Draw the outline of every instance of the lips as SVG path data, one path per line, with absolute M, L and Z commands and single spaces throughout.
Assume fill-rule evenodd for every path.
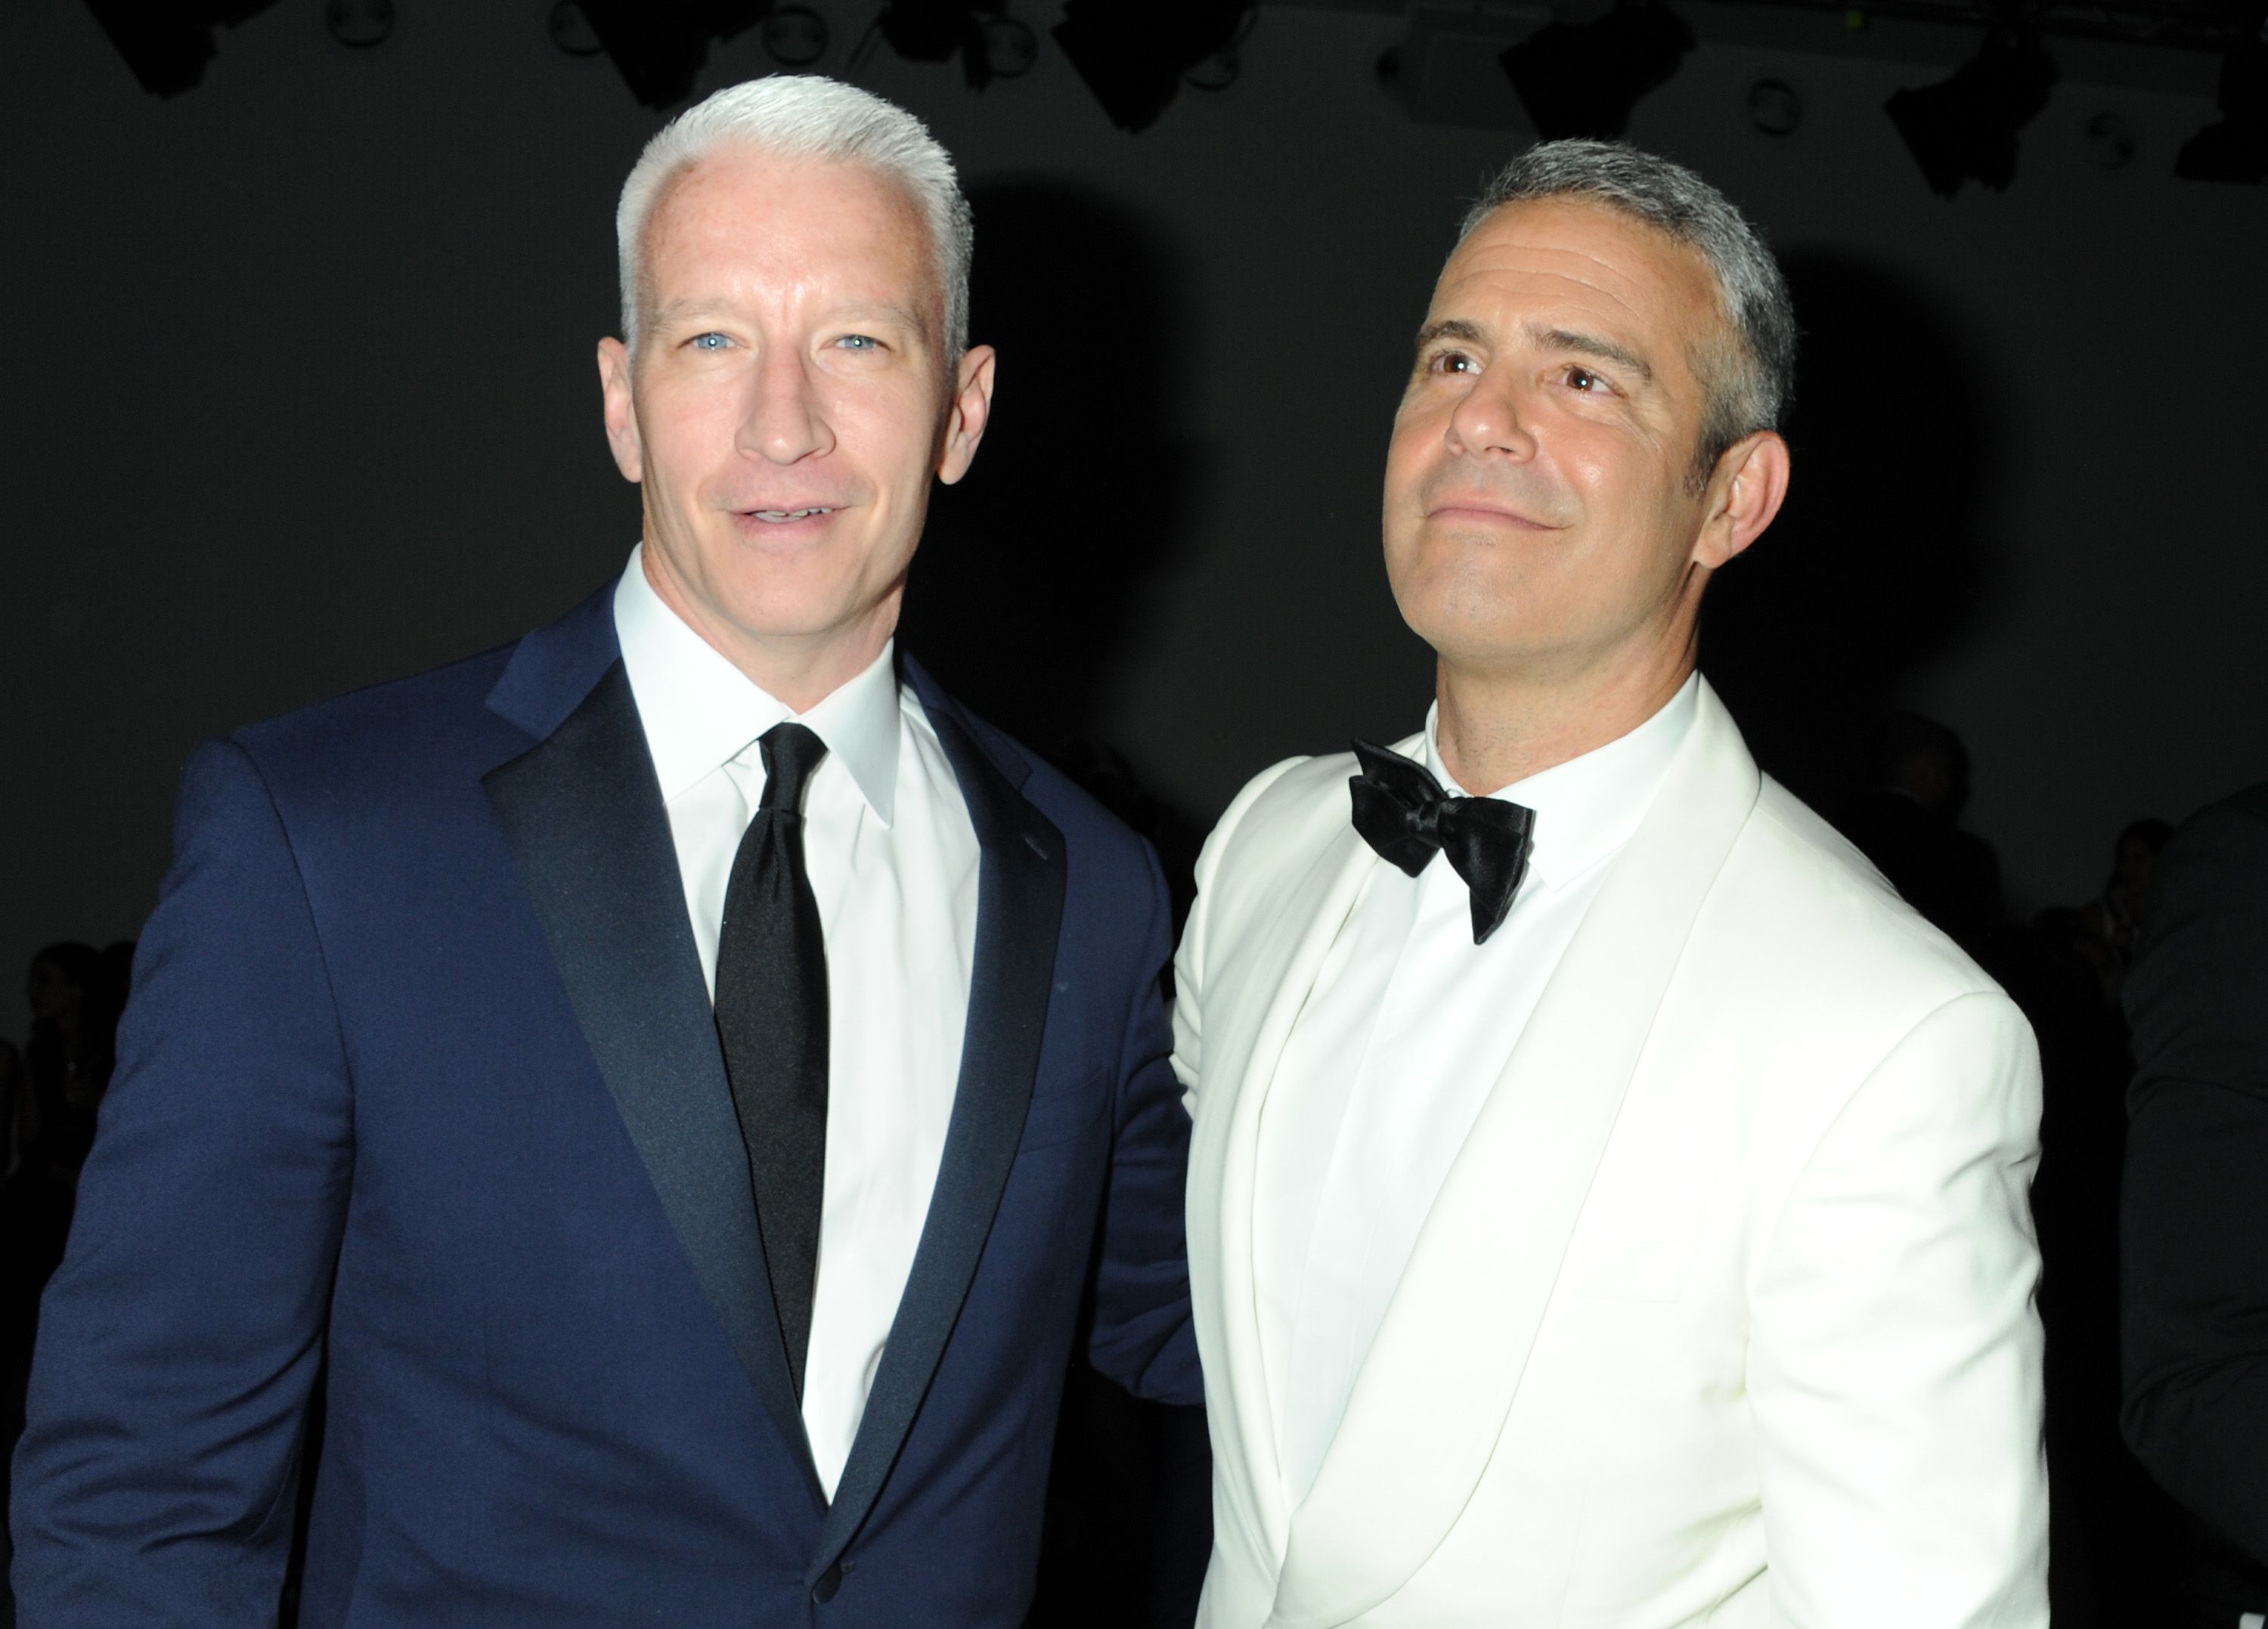
M 836 512 L 840 506 L 815 505 L 788 508 L 758 508 L 740 512 L 751 518 L 770 524 L 784 524 L 826 516 Z
M 1495 503 L 1476 498 L 1454 498 L 1432 505 L 1425 512 L 1428 520 L 1461 517 L 1496 520 L 1527 529 L 1542 530 L 1556 529 L 1549 524 Z

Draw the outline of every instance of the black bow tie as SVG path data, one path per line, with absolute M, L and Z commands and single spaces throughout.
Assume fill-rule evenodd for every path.
M 1353 826 L 1380 856 L 1415 878 L 1440 851 L 1469 888 L 1475 944 L 1484 943 L 1502 923 L 1527 870 L 1535 812 L 1507 800 L 1448 794 L 1424 765 L 1386 748 L 1357 739 L 1352 746 L 1364 771 L 1350 778 Z

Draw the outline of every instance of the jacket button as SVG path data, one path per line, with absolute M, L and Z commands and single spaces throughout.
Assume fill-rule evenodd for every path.
M 839 1562 L 831 1565 L 819 1577 L 813 1587 L 812 1598 L 818 1604 L 826 1604 L 833 1599 L 842 1583 L 843 1569 Z

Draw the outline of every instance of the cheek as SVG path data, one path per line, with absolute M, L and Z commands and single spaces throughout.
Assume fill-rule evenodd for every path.
M 697 489 L 718 474 L 734 457 L 734 440 L 739 421 L 727 392 L 675 392 L 642 404 L 637 418 L 641 454 L 649 481 L 658 478 L 673 489 Z
M 1396 414 L 1390 434 L 1387 460 L 1387 487 L 1389 497 L 1407 492 L 1443 453 L 1446 411 L 1425 403 L 1406 402 Z
M 873 485 L 878 501 L 901 504 L 925 490 L 935 464 L 939 412 L 930 396 L 903 391 L 844 393 L 828 406 L 828 415 L 840 455 Z

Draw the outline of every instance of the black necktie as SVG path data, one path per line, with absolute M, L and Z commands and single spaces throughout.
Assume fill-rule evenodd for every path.
M 1447 794 L 1425 766 L 1390 750 L 1357 739 L 1352 746 L 1364 771 L 1350 778 L 1353 826 L 1381 857 L 1414 878 L 1440 851 L 1469 889 L 1474 943 L 1483 944 L 1502 923 L 1527 869 L 1535 812 L 1509 800 Z
M 762 1243 L 796 1395 L 802 1396 L 816 1272 L 823 1190 L 828 1091 L 828 1004 L 824 940 L 804 858 L 802 800 L 808 778 L 826 755 L 826 745 L 807 727 L 788 721 L 759 738 L 766 775 L 759 807 L 737 848 L 717 947 L 715 1016 L 732 1094 L 747 1148 Z

